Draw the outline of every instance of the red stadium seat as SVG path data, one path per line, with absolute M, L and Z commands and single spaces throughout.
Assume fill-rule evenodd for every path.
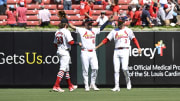
M 63 8 L 63 5 L 58 5 L 58 10 L 63 10 L 64 6 Z
M 51 16 L 50 20 L 51 18 L 51 21 L 58 20 L 59 20 L 59 17 L 57 16 Z
M 27 9 L 39 9 L 40 7 L 40 5 L 32 4 L 28 4 L 27 7 Z
M 129 12 L 126 10 L 119 10 L 119 12 L 120 14 Z
M 59 25 L 60 23 L 60 21 L 50 21 L 50 24 L 53 25 Z
M 0 25 L 4 25 L 2 26 L 7 25 L 7 21 L 0 21 Z
M 64 10 L 66 14 L 73 14 L 71 15 L 79 14 L 79 10 Z
M 53 9 L 51 10 L 57 9 L 57 8 L 55 4 L 50 4 L 52 5 L 44 5 L 46 9 Z
M 180 0 L 178 0 L 178 4 L 180 4 Z
M 0 21 L 6 20 L 7 18 L 7 16 L 5 15 L 0 15 Z
M 39 25 L 39 21 L 27 21 L 27 25 L 30 26 L 34 26 Z
M 46 4 L 50 4 L 50 0 L 42 0 L 42 3 Z
M 102 11 L 105 11 L 106 13 L 106 15 L 112 15 L 114 13 L 112 11 L 106 10 L 92 10 L 92 14 L 95 15 L 100 15 Z
M 72 5 L 72 9 L 76 9 L 81 5 Z
M 130 5 L 128 4 L 132 1 L 130 0 L 119 0 L 118 3 L 119 4 L 123 4 Z
M 18 3 L 19 0 L 7 0 L 7 4 L 14 4 Z
M 126 21 L 125 24 L 126 26 L 130 25 L 130 21 Z
M 26 16 L 28 21 L 35 21 L 39 20 L 38 17 L 39 16 Z
M 81 26 L 83 23 L 83 21 L 71 21 L 69 22 L 76 26 Z
M 84 16 L 67 16 L 67 19 L 70 20 L 82 20 L 86 17 Z
M 117 21 L 119 17 L 120 16 L 113 16 L 114 20 Z
M 95 20 L 99 17 L 97 16 L 92 16 L 92 19 Z
M 31 15 L 38 14 L 38 10 L 27 10 L 27 15 Z
M 119 8 L 122 9 L 126 9 L 127 10 L 129 5 L 119 5 Z
M 93 8 L 95 10 L 103 10 L 103 5 L 94 5 Z
M 27 5 L 28 4 L 32 3 L 32 0 L 26 0 Z
M 58 14 L 58 10 L 49 10 L 51 14 Z

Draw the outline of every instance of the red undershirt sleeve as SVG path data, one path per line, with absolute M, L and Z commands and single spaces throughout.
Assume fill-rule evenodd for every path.
M 140 48 L 139 44 L 136 38 L 133 38 L 132 40 L 137 47 L 138 48 Z

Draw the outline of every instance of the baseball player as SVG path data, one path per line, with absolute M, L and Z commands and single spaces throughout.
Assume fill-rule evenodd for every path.
M 129 59 L 129 52 L 130 44 L 130 40 L 132 40 L 137 47 L 138 48 L 138 52 L 139 54 L 141 53 L 141 49 L 137 40 L 134 35 L 132 30 L 124 26 L 124 23 L 126 19 L 125 17 L 119 17 L 118 26 L 118 28 L 111 31 L 108 35 L 96 48 L 96 49 L 100 47 L 104 44 L 105 44 L 113 39 L 114 39 L 115 45 L 113 60 L 114 66 L 114 73 L 115 83 L 115 87 L 112 89 L 110 90 L 115 91 L 120 91 L 119 82 L 120 63 L 122 63 L 122 69 L 124 73 L 126 82 L 127 84 L 127 89 L 130 90 L 131 88 L 131 81 L 129 75 L 128 67 Z
M 81 40 L 82 44 L 81 51 L 81 57 L 82 65 L 83 75 L 85 87 L 85 91 L 90 91 L 90 88 L 92 88 L 92 89 L 97 91 L 100 90 L 95 84 L 98 71 L 98 62 L 96 53 L 95 49 L 95 45 L 96 35 L 100 34 L 100 31 L 103 30 L 108 23 L 108 22 L 113 20 L 113 19 L 111 16 L 108 21 L 107 21 L 99 28 L 92 28 L 92 23 L 94 22 L 90 19 L 86 19 L 84 23 L 85 23 L 85 28 L 82 28 L 74 26 L 71 23 L 70 26 L 71 28 L 76 30 L 76 33 L 79 33 Z M 89 87 L 88 76 L 89 65 L 91 65 L 92 72 L 91 73 L 91 83 Z
M 54 41 L 55 46 L 57 47 L 57 55 L 59 56 L 60 60 L 60 67 L 59 72 L 58 72 L 56 81 L 53 87 L 53 91 L 62 92 L 64 92 L 64 90 L 60 88 L 60 83 L 65 73 L 66 80 L 69 86 L 69 91 L 72 91 L 77 88 L 77 86 L 72 84 L 70 78 L 69 70 L 70 72 L 69 64 L 71 60 L 70 61 L 70 56 L 69 52 L 71 48 L 71 45 L 78 44 L 76 45 L 80 45 L 82 44 L 78 42 L 74 42 L 70 32 L 67 28 L 68 28 L 68 20 L 65 18 L 61 20 L 61 24 L 59 25 L 60 29 L 56 31 Z

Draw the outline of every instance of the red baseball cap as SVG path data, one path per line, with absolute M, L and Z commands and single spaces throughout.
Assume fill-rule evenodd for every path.
M 164 6 L 165 9 L 169 7 L 168 6 L 166 3 Z

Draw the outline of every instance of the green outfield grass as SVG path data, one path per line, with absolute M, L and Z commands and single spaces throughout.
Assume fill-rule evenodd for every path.
M 50 92 L 49 93 L 50 89 L 19 89 L 15 88 L 15 89 L 10 88 L 12 89 L 4 88 L 6 89 L 1 88 L 0 91 L 0 101 L 180 101 L 180 88 L 134 88 L 130 91 L 126 90 L 125 88 L 121 88 L 121 91 L 119 92 L 114 92 L 110 91 L 110 88 L 102 88 L 101 91 L 95 91 L 85 92 L 83 88 L 78 89 L 72 92 L 69 92 L 68 89 L 64 89 L 67 90 L 63 93 L 54 92 Z

